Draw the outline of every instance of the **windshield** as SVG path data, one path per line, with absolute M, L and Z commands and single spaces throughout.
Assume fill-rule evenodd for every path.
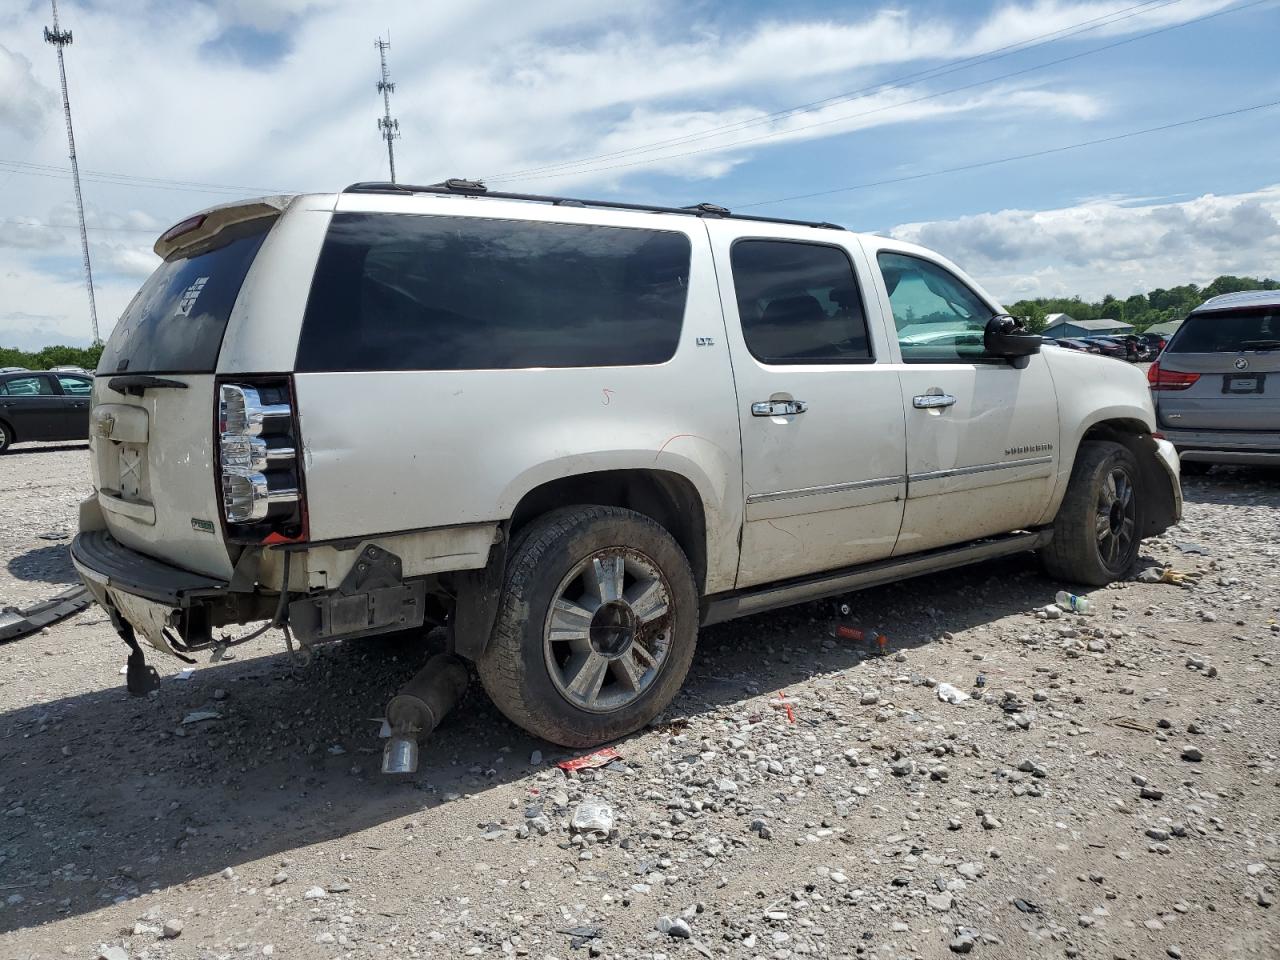
M 1263 309 L 1214 312 L 1191 315 L 1180 327 L 1166 348 L 1168 353 L 1217 353 L 1280 349 L 1280 308 L 1269 307 Z
M 225 230 L 218 237 L 222 244 L 213 249 L 197 248 L 194 256 L 175 256 L 161 264 L 133 298 L 114 328 L 98 365 L 98 373 L 213 373 L 225 329 L 244 278 L 274 219 L 254 220 Z

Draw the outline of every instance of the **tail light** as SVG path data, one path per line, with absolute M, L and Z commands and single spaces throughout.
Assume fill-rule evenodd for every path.
M 218 464 L 222 511 L 229 539 L 241 542 L 276 542 L 305 540 L 306 530 L 297 422 L 290 382 L 283 378 L 245 383 L 222 383 L 219 387 L 218 413 Z
M 1161 368 L 1159 361 L 1155 361 L 1149 368 L 1147 374 L 1147 379 L 1152 390 L 1176 391 L 1185 390 L 1197 382 L 1200 377 L 1200 374 L 1165 370 Z

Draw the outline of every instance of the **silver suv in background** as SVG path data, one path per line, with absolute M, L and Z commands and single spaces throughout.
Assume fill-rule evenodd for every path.
M 1179 452 L 1185 472 L 1204 472 L 1213 464 L 1280 465 L 1280 291 L 1257 290 L 1227 294 L 1210 299 L 1190 314 L 1148 372 L 1159 428 Z

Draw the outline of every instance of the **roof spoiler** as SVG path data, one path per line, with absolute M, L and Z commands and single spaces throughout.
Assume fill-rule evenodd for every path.
M 214 246 L 218 234 L 230 227 L 255 220 L 279 217 L 296 197 L 289 195 L 276 195 L 211 207 L 176 224 L 159 237 L 153 248 L 156 254 L 166 260 L 177 253 L 196 246 Z

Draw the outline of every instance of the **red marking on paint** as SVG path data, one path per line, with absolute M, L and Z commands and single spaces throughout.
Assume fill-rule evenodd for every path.
M 603 388 L 602 392 L 604 397 L 603 402 L 604 405 L 609 405 L 611 402 L 612 393 L 616 392 L 609 388 Z

